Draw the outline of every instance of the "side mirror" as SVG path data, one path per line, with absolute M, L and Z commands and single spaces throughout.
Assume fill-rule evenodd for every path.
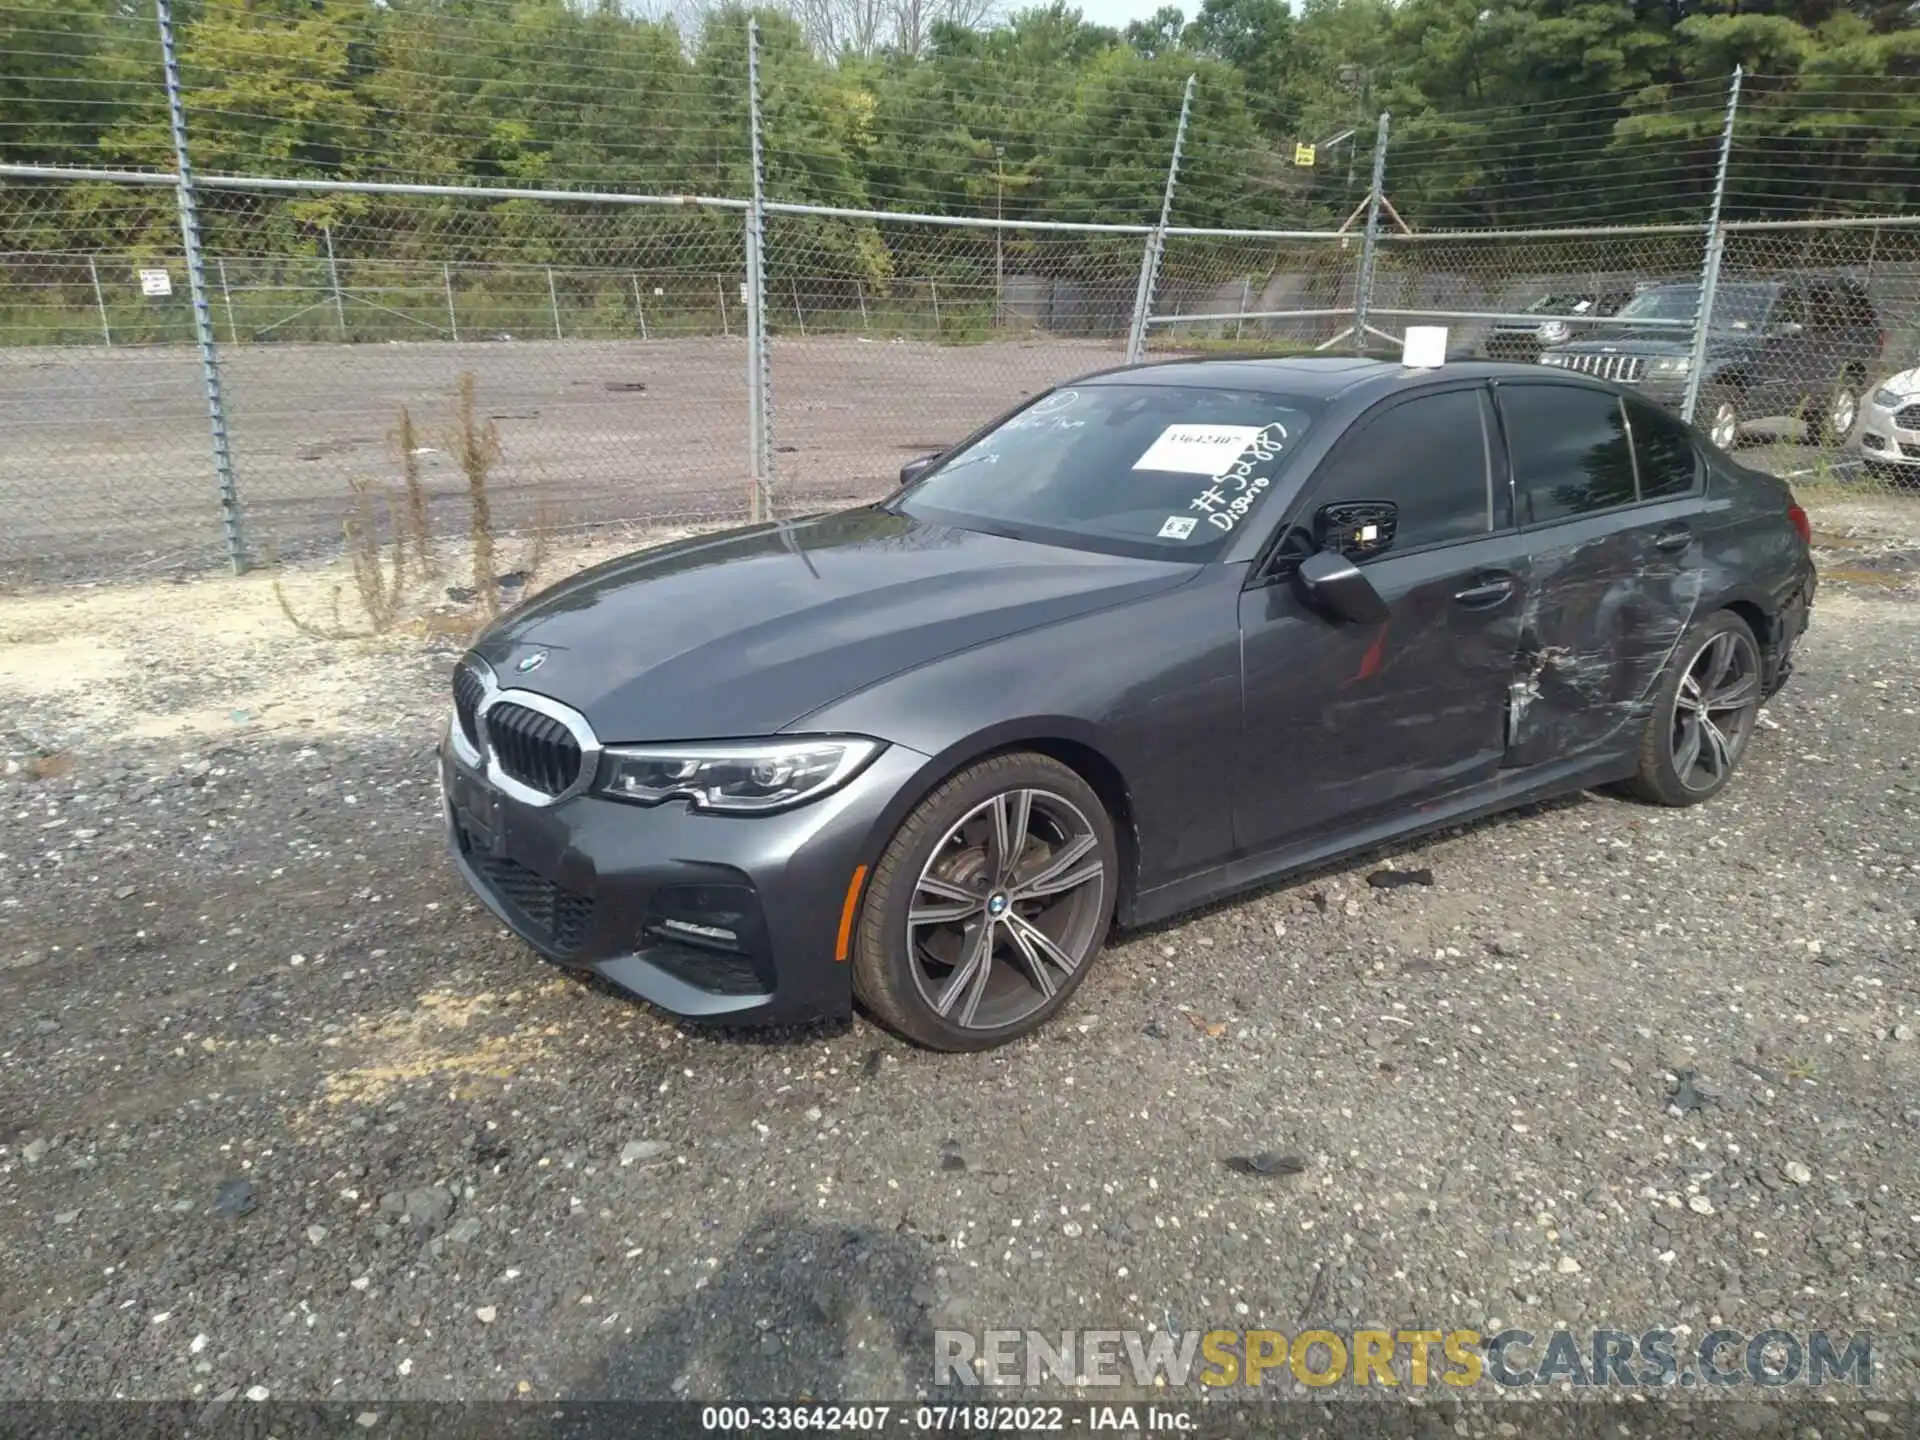
M 1313 534 L 1316 547 L 1358 562 L 1376 556 L 1391 547 L 1397 527 L 1397 504 L 1381 501 L 1335 503 L 1322 506 L 1315 516 Z
M 1366 576 L 1353 561 L 1337 553 L 1322 550 L 1303 560 L 1293 574 L 1294 582 L 1308 604 L 1336 618 L 1362 625 L 1382 623 L 1390 617 L 1390 608 Z
M 940 454 L 936 453 L 915 458 L 903 465 L 899 473 L 899 484 L 903 487 L 914 482 L 942 458 Z

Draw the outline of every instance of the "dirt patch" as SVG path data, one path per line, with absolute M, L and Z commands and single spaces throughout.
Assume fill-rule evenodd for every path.
M 420 1081 L 448 1081 L 452 1098 L 476 1083 L 509 1081 L 546 1053 L 549 1041 L 563 1033 L 559 1024 L 529 1024 L 517 1010 L 534 999 L 566 992 L 567 981 L 556 979 L 525 992 L 463 994 L 443 989 L 422 994 L 413 1011 L 361 1024 L 323 1043 L 329 1048 L 358 1053 L 365 1063 L 328 1071 L 324 1079 L 323 1102 L 330 1105 L 383 1103 L 398 1089 Z M 483 1033 L 492 1027 L 503 1027 L 503 1033 Z
M 263 571 L 239 577 L 224 575 L 42 591 L 6 600 L 0 620 L 0 700 L 18 720 L 19 751 L 43 755 L 126 740 L 203 740 L 239 733 L 320 737 L 364 732 L 382 711 L 378 699 L 418 659 L 461 647 L 483 617 L 436 588 L 387 635 L 337 642 L 299 633 L 289 621 L 274 590 L 276 575 Z M 543 585 L 613 555 L 665 542 L 692 532 L 680 529 L 614 530 L 554 541 L 536 583 Z M 287 601 L 301 616 L 354 618 L 352 585 L 345 560 L 278 571 Z M 464 558 L 447 549 L 447 574 L 463 574 Z

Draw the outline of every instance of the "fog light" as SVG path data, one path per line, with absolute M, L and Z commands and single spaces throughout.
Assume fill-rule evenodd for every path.
M 738 941 L 738 934 L 730 929 L 699 924 L 684 920 L 668 918 L 658 922 L 658 928 L 664 931 L 727 945 L 735 945 Z

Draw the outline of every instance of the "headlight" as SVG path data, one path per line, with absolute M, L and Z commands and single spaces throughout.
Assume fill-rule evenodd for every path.
M 1543 354 L 1538 357 L 1539 364 L 1556 367 L 1565 367 L 1568 363 L 1567 358 L 1563 356 L 1550 354 Z
M 1690 358 L 1685 356 L 1654 358 L 1649 368 L 1649 373 L 1656 376 L 1677 377 L 1686 375 L 1690 368 Z
M 856 737 L 832 737 L 639 747 L 608 747 L 603 755 L 597 789 L 608 797 L 648 805 L 685 798 L 698 810 L 758 814 L 816 800 L 849 780 L 883 748 L 880 742 Z
M 1873 396 L 1873 403 L 1881 408 L 1892 409 L 1900 407 L 1908 397 L 1887 388 L 1883 388 L 1876 391 Z
M 1538 335 L 1541 340 L 1555 343 L 1566 340 L 1570 334 L 1570 326 L 1564 320 L 1548 320 L 1539 327 Z

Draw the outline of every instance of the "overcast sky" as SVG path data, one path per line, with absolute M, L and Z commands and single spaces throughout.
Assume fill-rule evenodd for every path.
M 1078 6 L 1089 23 L 1113 26 L 1121 29 L 1130 21 L 1147 18 L 1165 3 L 1177 4 L 1189 20 L 1198 9 L 1198 0 L 1187 3 L 1183 0 L 1078 0 Z

